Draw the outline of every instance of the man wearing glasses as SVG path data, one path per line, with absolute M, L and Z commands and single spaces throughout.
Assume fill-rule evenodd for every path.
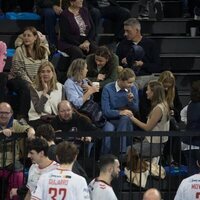
M 22 133 L 27 132 L 28 138 L 32 138 L 34 136 L 35 132 L 33 128 L 32 128 L 28 125 L 23 125 L 13 118 L 13 112 L 11 107 L 8 103 L 4 102 L 3 102 L 1 103 L 0 104 L 0 133 L 6 136 L 7 137 L 1 139 L 0 144 L 0 179 L 4 178 L 4 179 L 8 178 L 9 180 L 8 179 L 9 184 L 7 190 L 8 191 L 13 187 L 15 187 L 19 186 L 23 184 L 23 166 L 20 162 L 19 160 L 20 156 L 20 152 L 23 152 L 23 147 L 19 144 L 22 144 L 20 140 L 16 141 L 8 138 L 11 136 L 15 133 Z

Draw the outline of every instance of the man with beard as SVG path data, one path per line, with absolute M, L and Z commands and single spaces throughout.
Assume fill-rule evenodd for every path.
M 119 176 L 120 169 L 120 165 L 119 161 L 116 156 L 109 154 L 105 155 L 103 155 L 100 159 L 99 163 L 100 173 L 98 177 L 91 181 L 89 185 L 89 189 L 91 200 L 102 200 L 100 199 L 109 200 L 117 200 L 117 198 L 115 194 L 111 185 L 111 181 Z

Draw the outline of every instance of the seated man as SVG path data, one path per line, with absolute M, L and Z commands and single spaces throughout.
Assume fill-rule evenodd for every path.
M 123 39 L 123 22 L 129 18 L 130 16 L 130 12 L 129 10 L 118 5 L 118 3 L 114 0 L 87 0 L 88 7 L 95 25 L 96 33 L 100 32 L 99 31 L 99 26 L 101 17 L 102 18 L 112 20 L 110 21 L 114 22 L 115 28 L 114 30 L 115 36 L 116 41 L 119 41 Z
M 126 39 L 120 42 L 117 48 L 116 53 L 118 55 L 120 64 L 121 65 L 126 68 L 127 67 L 133 69 L 136 75 L 137 76 L 136 81 L 141 80 L 140 82 L 144 79 L 144 81 L 148 82 L 150 77 L 146 75 L 150 75 L 153 73 L 157 73 L 161 70 L 160 66 L 159 49 L 156 45 L 154 41 L 141 35 L 141 27 L 140 23 L 137 19 L 133 18 L 130 18 L 124 22 L 124 30 Z M 142 85 L 138 87 L 144 87 L 142 86 L 146 83 L 139 83 Z
M 155 13 L 155 16 L 157 20 L 162 20 L 164 16 L 163 10 L 163 6 L 162 1 L 158 0 L 140 0 L 138 1 L 139 7 L 139 14 L 138 18 L 141 19 L 149 19 L 149 2 L 153 4 L 153 8 Z
M 74 110 L 69 101 L 65 100 L 62 100 L 58 105 L 58 115 L 52 120 L 51 124 L 55 130 L 55 131 L 72 132 L 85 131 L 92 132 L 97 131 L 101 131 L 100 129 L 95 127 L 91 122 L 90 119 Z M 83 146 L 84 142 L 83 141 L 87 142 L 91 142 L 92 138 L 90 137 L 84 137 L 76 138 L 72 137 L 74 138 L 69 138 L 69 140 L 73 141 L 82 148 L 84 148 Z M 90 150 L 92 146 L 92 144 L 89 144 L 88 147 L 88 155 L 90 152 Z M 79 151 L 82 153 L 78 156 L 81 157 L 82 155 L 83 151 Z M 98 145 L 96 145 L 96 148 L 98 148 Z
M 7 140 L 3 139 L 0 144 L 1 148 L 0 149 L 0 178 L 8 178 L 9 185 L 8 186 L 8 191 L 13 187 L 15 187 L 23 185 L 23 166 L 19 160 L 20 158 L 20 153 L 24 152 L 23 144 L 23 140 Z M 0 133 L 2 133 L 7 137 L 6 139 L 11 136 L 15 133 L 22 133 L 27 132 L 29 138 L 33 137 L 35 133 L 34 129 L 32 128 L 28 125 L 23 125 L 13 118 L 13 111 L 11 107 L 8 103 L 4 102 L 0 103 Z
M 114 129 L 106 130 L 107 131 L 125 131 L 129 132 L 133 131 L 133 124 L 130 119 L 132 112 L 134 113 L 138 113 L 139 109 L 138 107 L 139 103 L 138 94 L 138 90 L 136 86 L 134 85 L 135 79 L 135 75 L 132 69 L 127 68 L 122 70 L 116 82 L 113 82 L 108 84 L 103 88 L 101 101 L 102 109 L 103 113 L 114 127 L 112 128 Z M 124 137 L 122 147 L 123 145 L 123 151 L 124 151 L 127 145 Z M 103 152 L 108 154 L 109 150 L 109 149 L 105 151 Z M 119 149 L 119 146 L 116 146 L 117 149 Z
M 46 32 L 48 36 L 48 40 L 50 47 L 51 53 L 54 53 L 55 49 L 56 51 L 57 44 L 58 40 L 57 42 L 56 26 L 57 20 L 65 7 L 64 8 L 64 4 L 66 4 L 66 2 L 61 3 L 61 1 L 59 0 L 47 0 L 49 1 L 43 0 L 39 0 L 37 1 L 36 2 L 37 12 L 41 15 L 44 20 L 44 24 L 45 32 Z

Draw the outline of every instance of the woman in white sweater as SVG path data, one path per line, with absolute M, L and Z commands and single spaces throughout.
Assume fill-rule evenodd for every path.
M 30 124 L 34 127 L 36 127 L 41 124 L 49 122 L 53 117 L 57 115 L 57 107 L 58 103 L 65 99 L 65 94 L 64 89 L 62 84 L 57 81 L 57 78 L 53 64 L 51 62 L 47 61 L 40 66 L 37 73 L 36 78 L 34 83 L 30 89 L 31 99 L 31 105 L 30 109 L 28 113 L 29 119 L 29 124 Z

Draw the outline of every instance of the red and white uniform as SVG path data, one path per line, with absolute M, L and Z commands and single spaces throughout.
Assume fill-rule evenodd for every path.
M 51 171 L 55 169 L 60 165 L 54 161 L 52 161 L 51 164 L 44 168 L 41 168 L 37 165 L 39 164 L 32 164 L 29 170 L 28 181 L 27 180 L 27 185 L 26 185 L 28 189 L 29 189 L 31 193 L 36 189 L 37 183 L 41 175 Z
M 101 180 L 95 179 L 91 181 L 89 185 L 89 189 L 91 200 L 117 200 L 117 198 L 113 190 L 113 189 L 110 185 L 103 181 Z
M 90 198 L 87 184 L 85 178 L 76 174 L 71 171 L 61 169 L 57 169 L 52 171 L 41 176 L 38 182 L 37 187 L 35 191 L 32 195 L 31 200 L 45 200 L 49 199 L 54 200 L 90 200 Z
M 178 189 L 175 197 L 174 200 L 200 200 L 200 174 L 196 174 L 194 175 L 189 177 L 183 180 L 180 185 Z

